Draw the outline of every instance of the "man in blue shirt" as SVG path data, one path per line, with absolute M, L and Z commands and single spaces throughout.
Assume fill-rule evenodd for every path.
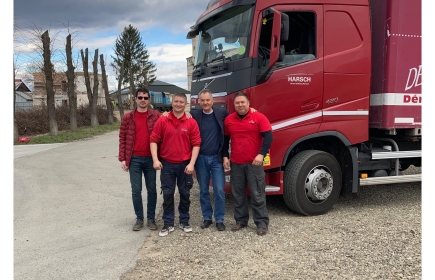
M 229 113 L 225 108 L 213 108 L 213 98 L 212 94 L 208 89 L 204 89 L 199 94 L 199 100 L 202 110 L 191 110 L 192 117 L 197 121 L 200 130 L 201 140 L 202 138 L 199 154 L 195 164 L 196 176 L 199 184 L 200 192 L 200 203 L 204 221 L 201 225 L 202 229 L 208 228 L 212 223 L 213 209 L 210 199 L 209 185 L 210 177 L 212 181 L 215 204 L 214 202 L 214 215 L 217 231 L 225 231 L 224 219 L 225 213 L 225 195 L 224 191 L 225 175 L 223 165 L 223 157 L 229 157 L 228 150 L 223 150 L 224 142 L 224 120 Z

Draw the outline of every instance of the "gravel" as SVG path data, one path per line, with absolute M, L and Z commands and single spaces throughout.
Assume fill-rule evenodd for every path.
M 264 236 L 258 236 L 251 215 L 248 227 L 233 233 L 230 229 L 235 223 L 233 216 L 233 199 L 231 195 L 226 196 L 226 214 L 225 219 L 226 231 L 218 232 L 214 223 L 207 229 L 201 229 L 202 217 L 199 202 L 199 191 L 196 185 L 191 191 L 190 223 L 194 231 L 186 234 L 176 226 L 175 230 L 166 237 L 158 237 L 158 231 L 151 232 L 139 253 L 136 267 L 122 276 L 122 280 L 142 279 L 308 279 L 422 279 L 421 239 L 422 234 L 421 215 L 421 182 L 414 183 L 367 186 L 361 187 L 358 198 L 340 198 L 331 211 L 324 215 L 307 217 L 289 211 L 281 196 L 267 196 L 267 204 L 270 221 L 268 233 Z M 422 169 L 412 166 L 403 173 L 411 174 L 420 173 Z M 163 226 L 160 209 L 160 219 L 156 222 L 160 230 Z M 178 221 L 177 204 L 175 221 Z M 180 200 L 176 194 L 176 204 Z

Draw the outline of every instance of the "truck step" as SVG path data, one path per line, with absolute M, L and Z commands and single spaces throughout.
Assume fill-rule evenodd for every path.
M 415 151 L 402 151 L 382 152 L 373 152 L 372 155 L 372 159 L 390 159 L 405 158 L 409 158 L 420 157 L 423 155 L 422 154 L 421 150 L 417 150 Z
M 374 185 L 387 184 L 397 183 L 416 182 L 421 182 L 422 180 L 422 174 L 414 174 L 412 175 L 403 175 L 395 176 L 375 177 L 371 178 L 359 179 L 359 185 L 362 186 Z

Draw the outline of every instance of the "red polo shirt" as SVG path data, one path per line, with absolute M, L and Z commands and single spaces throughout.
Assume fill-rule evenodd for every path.
M 266 116 L 258 111 L 253 114 L 249 109 L 248 112 L 241 120 L 236 111 L 229 115 L 224 122 L 225 135 L 230 136 L 231 144 L 231 152 L 230 157 L 231 161 L 237 164 L 241 164 L 252 163 L 256 156 L 258 155 L 262 145 L 263 138 L 261 132 L 271 131 L 271 127 L 270 123 Z
M 177 119 L 171 111 L 167 117 L 160 117 L 155 124 L 153 131 L 150 137 L 150 142 L 159 144 L 159 152 L 158 150 L 159 157 L 166 161 L 173 163 L 180 163 L 190 159 L 192 154 L 192 147 L 200 147 L 201 142 L 200 133 L 197 123 L 193 118 L 186 119 L 185 113 L 180 119 Z

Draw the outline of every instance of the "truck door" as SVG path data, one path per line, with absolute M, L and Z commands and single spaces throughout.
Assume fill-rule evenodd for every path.
M 284 50 L 283 57 L 272 68 L 264 81 L 258 81 L 257 85 L 252 88 L 250 96 L 251 106 L 257 109 L 268 117 L 275 131 L 309 124 L 312 131 L 304 133 L 316 133 L 322 119 L 323 71 L 323 9 L 321 5 L 280 5 L 272 7 L 289 16 L 289 36 L 287 41 L 281 43 L 281 49 Z M 258 55 L 260 63 L 267 60 L 272 31 L 272 24 L 263 18 L 259 18 L 259 31 L 256 40 L 258 47 Z M 267 67 L 267 63 L 258 66 L 259 72 L 264 71 L 263 67 Z

